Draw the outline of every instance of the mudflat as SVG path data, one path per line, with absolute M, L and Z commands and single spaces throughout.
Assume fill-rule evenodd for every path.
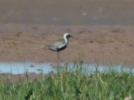
M 134 1 L 122 0 L 66 0 L 68 1 L 58 0 L 55 1 L 51 0 L 36 0 L 32 1 L 24 0 L 11 0 L 13 1 L 6 0 L 2 0 L 0 4 L 0 61 L 26 61 L 31 60 L 29 61 L 44 62 L 56 62 L 58 61 L 57 57 L 57 53 L 52 51 L 43 49 L 46 45 L 50 44 L 54 41 L 62 37 L 65 32 L 69 33 L 79 39 L 70 38 L 68 47 L 64 50 L 60 52 L 60 56 L 63 61 L 69 62 L 73 62 L 81 60 L 88 63 L 92 63 L 97 62 L 101 63 L 124 64 L 133 64 L 134 54 L 134 15 L 133 11 L 134 7 L 133 5 Z
M 76 38 L 70 38 L 68 47 L 64 50 L 60 52 L 60 56 L 63 61 L 68 62 L 73 62 L 77 61 L 82 60 L 87 63 L 92 63 L 97 62 L 101 63 L 124 64 L 133 64 L 134 56 L 134 27 L 126 26 L 47 26 L 43 25 L 23 24 L 3 24 L 1 25 L 0 26 L 0 61 L 28 61 L 28 60 L 32 61 L 41 62 L 56 62 L 58 61 L 57 54 L 56 52 L 44 49 L 43 48 L 59 38 L 62 38 L 64 33 L 67 32 L 69 33 Z M 6 28 L 9 27 L 11 28 Z
M 64 50 L 60 52 L 60 56 L 63 62 L 74 62 L 82 60 L 86 63 L 94 63 L 96 62 L 102 64 L 110 63 L 113 64 L 121 64 L 134 65 L 134 15 L 133 11 L 134 7 L 133 5 L 134 1 L 130 0 L 65 0 L 67 1 L 59 0 L 14 0 L 1 0 L 0 5 L 0 61 L 3 62 L 15 61 L 15 62 L 19 61 L 26 62 L 24 61 L 47 62 L 58 62 L 57 53 L 53 51 L 42 49 L 46 46 L 50 44 L 54 41 L 62 37 L 66 31 L 78 39 L 70 38 L 68 47 Z M 11 80 L 20 80 L 26 77 L 23 75 L 13 75 Z M 36 78 L 39 79 L 38 75 L 32 73 L 28 75 L 31 80 Z M 7 79 L 10 74 L 6 73 L 1 75 L 3 79 Z

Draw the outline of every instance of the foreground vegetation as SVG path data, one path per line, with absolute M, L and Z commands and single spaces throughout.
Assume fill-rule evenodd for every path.
M 26 78 L 26 80 L 20 83 L 15 83 L 0 81 L 0 100 L 123 100 L 127 96 L 133 96 L 134 90 L 134 77 L 133 73 L 129 72 L 129 73 L 124 72 L 118 73 L 117 72 L 113 70 L 109 70 L 105 71 L 102 73 L 96 71 L 95 73 L 93 72 L 88 73 L 87 71 L 85 74 L 83 70 L 82 72 L 82 66 L 84 66 L 80 63 L 76 65 L 74 65 L 75 70 L 73 70 L 67 71 L 66 67 L 62 66 L 60 66 L 64 69 L 60 70 L 58 68 L 58 73 L 56 74 L 51 74 L 44 77 L 42 74 L 40 75 L 41 79 L 40 81 L 34 80 L 36 81 L 31 81 Z

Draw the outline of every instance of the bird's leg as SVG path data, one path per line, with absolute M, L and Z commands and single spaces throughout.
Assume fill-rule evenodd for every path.
M 64 61 L 60 55 L 60 51 L 57 51 L 58 62 L 59 61 Z
M 59 51 L 57 51 L 57 56 L 59 61 L 60 60 L 59 53 Z
M 59 51 L 57 51 L 58 63 L 57 67 L 58 65 L 58 71 L 59 69 L 60 64 L 59 66 L 60 60 Z
M 59 51 L 57 51 L 58 62 L 57 66 L 58 70 L 57 71 L 61 70 L 60 69 L 60 64 L 59 66 L 60 62 Z M 58 71 L 58 73 L 59 73 L 59 72 Z
M 58 61 L 62 61 L 62 57 L 60 57 L 60 53 L 59 52 L 61 51 L 57 51 L 57 53 Z

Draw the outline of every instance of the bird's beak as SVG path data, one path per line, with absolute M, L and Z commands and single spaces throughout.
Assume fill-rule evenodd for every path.
M 77 39 L 79 39 L 75 37 L 71 35 L 72 38 Z

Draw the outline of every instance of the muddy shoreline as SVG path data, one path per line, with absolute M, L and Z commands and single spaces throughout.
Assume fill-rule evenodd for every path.
M 68 1 L 57 0 L 54 2 L 51 0 L 40 1 L 36 0 L 33 1 L 29 0 L 1 0 L 0 7 L 0 62 L 22 62 L 31 61 L 39 63 L 45 62 L 49 63 L 57 63 L 58 61 L 56 52 L 51 51 L 42 49 L 43 47 L 62 37 L 65 32 L 67 32 L 79 39 L 70 38 L 69 46 L 64 50 L 59 53 L 62 59 L 62 62 L 77 62 L 82 60 L 86 63 L 94 63 L 105 64 L 107 63 L 121 65 L 134 65 L 134 15 L 133 11 L 134 7 L 133 5 L 134 1 L 120 0 L 66 0 Z M 25 75 L 13 75 L 11 81 L 20 80 L 20 77 L 25 78 Z M 28 75 L 31 80 L 35 79 L 39 79 L 38 75 L 33 73 Z M 11 74 L 6 73 L 0 75 L 3 79 L 7 79 Z
M 0 61 L 3 62 L 12 62 L 10 61 L 19 62 L 32 61 L 37 63 L 48 62 L 53 63 L 58 62 L 57 55 L 57 53 L 53 51 L 48 50 L 44 50 L 43 47 L 62 37 L 62 36 L 65 32 L 69 32 L 72 35 L 79 39 L 70 38 L 68 47 L 64 50 L 60 52 L 60 55 L 62 59 L 62 62 L 76 62 L 83 59 L 84 63 L 95 63 L 104 64 L 108 63 L 120 65 L 134 65 L 134 28 L 133 26 L 75 26 L 47 26 L 43 25 L 25 24 L 1 24 L 0 27 Z M 0 74 L 1 79 L 4 80 L 12 82 L 18 82 L 26 80 L 26 76 L 24 75 L 11 75 L 10 73 L 6 73 L 4 74 Z M 40 80 L 41 76 L 34 73 L 30 73 L 28 76 L 30 81 L 31 80 Z
M 1 26 L 0 31 L 0 46 L 1 44 L 0 53 L 0 61 L 8 62 L 9 61 L 25 61 L 46 62 L 57 62 L 57 56 L 56 52 L 51 51 L 42 49 L 44 46 L 51 44 L 54 40 L 56 40 L 63 37 L 62 36 L 65 32 L 69 32 L 72 35 L 79 39 L 70 38 L 69 44 L 67 48 L 64 50 L 60 52 L 60 55 L 63 60 L 64 61 L 68 62 L 72 62 L 79 61 L 80 59 L 87 63 L 92 63 L 96 62 L 103 63 L 107 62 L 111 63 L 124 64 L 133 64 L 134 54 L 134 27 L 116 26 L 55 26 L 33 25 L 29 25 L 31 24 L 26 25 L 6 24 L 4 25 L 0 25 Z M 11 28 L 6 28 L 9 27 Z

